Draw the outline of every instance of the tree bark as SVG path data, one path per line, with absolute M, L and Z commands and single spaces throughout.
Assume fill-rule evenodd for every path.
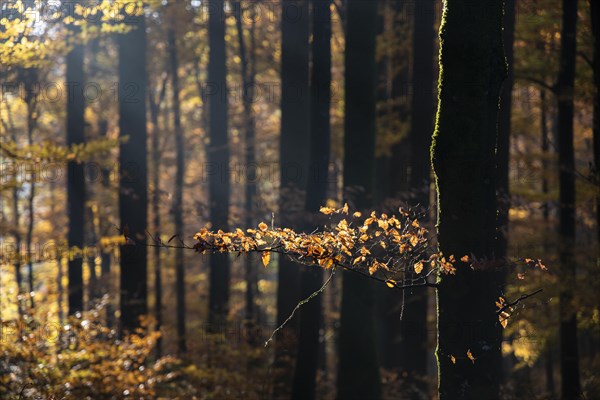
M 309 107 L 309 0 L 282 0 L 281 30 L 282 34 L 281 67 L 281 126 L 280 149 L 280 189 L 279 210 L 281 225 L 297 229 L 303 229 L 301 218 L 305 207 L 305 194 L 307 181 L 310 146 L 309 127 L 310 112 Z M 295 317 L 287 326 L 285 334 L 280 336 L 275 349 L 275 363 L 277 371 L 274 393 L 276 398 L 288 397 L 293 381 L 293 360 L 297 347 L 298 321 Z M 298 264 L 285 257 L 279 257 L 277 304 L 277 326 L 281 325 L 288 317 L 300 299 L 300 277 Z
M 557 82 L 558 106 L 559 187 L 559 233 L 562 238 L 559 255 L 561 266 L 561 282 L 559 295 L 560 335 L 560 358 L 562 389 L 561 393 L 562 399 L 578 399 L 581 395 L 577 338 L 577 319 L 573 296 L 576 274 L 576 266 L 574 260 L 574 249 L 576 232 L 575 209 L 575 168 L 573 134 L 574 107 L 573 103 L 576 57 L 577 1 L 563 0 L 563 11 L 559 73 Z
M 594 43 L 593 58 L 592 62 L 593 66 L 593 76 L 595 88 L 594 97 L 593 122 L 593 138 L 594 162 L 597 184 L 600 185 L 600 101 L 600 5 L 597 1 L 589 0 L 590 8 L 592 32 Z M 597 236 L 600 241 L 600 195 L 598 195 L 596 204 L 597 226 Z
M 173 119 L 176 148 L 176 161 L 175 190 L 172 210 L 174 219 L 175 233 L 180 240 L 183 240 L 184 231 L 183 220 L 183 191 L 185 168 L 185 156 L 184 139 L 181 124 L 180 97 L 180 88 L 178 71 L 179 67 L 175 26 L 176 22 L 174 14 L 171 16 L 170 26 L 167 33 L 168 39 L 168 47 L 172 86 L 172 101 Z M 186 318 L 185 314 L 186 306 L 185 301 L 184 248 L 178 247 L 175 251 L 176 291 L 177 337 L 178 351 L 181 356 L 186 352 Z M 175 9 L 170 11 L 174 13 Z
M 512 112 L 512 92 L 514 81 L 514 59 L 513 52 L 515 21 L 515 0 L 505 0 L 504 5 L 504 49 L 508 66 L 508 75 L 502 87 L 498 125 L 497 160 L 497 182 L 498 204 L 498 247 L 496 257 L 503 258 L 506 256 L 508 241 L 508 237 L 510 201 L 509 181 L 510 147 L 511 122 Z
M 377 30 L 377 13 L 379 1 L 348 0 L 347 5 L 347 25 L 345 71 L 345 126 L 344 149 L 344 179 L 345 197 L 354 209 L 365 209 L 373 205 L 373 181 L 375 161 L 376 77 L 375 45 Z M 378 399 L 381 395 L 379 372 L 379 365 L 376 354 L 373 285 L 356 274 L 345 273 L 343 277 L 343 285 L 339 342 L 339 367 L 337 387 L 339 399 Z
M 83 87 L 85 83 L 84 62 L 84 45 L 76 44 L 66 57 L 67 68 L 66 73 L 66 80 L 69 87 L 67 94 L 67 145 L 70 146 L 85 143 L 85 122 L 84 118 L 85 104 L 83 93 Z M 84 238 L 85 194 L 84 165 L 70 160 L 67 165 L 67 212 L 69 224 L 68 231 L 68 242 L 69 250 L 73 247 L 83 248 Z M 68 263 L 68 314 L 72 315 L 83 310 L 83 289 L 82 257 L 70 257 Z
M 119 128 L 121 137 L 128 136 L 128 140 L 120 145 L 119 165 L 120 169 L 119 196 L 120 222 L 123 233 L 128 239 L 128 243 L 120 247 L 120 281 L 121 313 L 120 318 L 121 326 L 124 331 L 131 331 L 139 326 L 141 316 L 147 314 L 147 253 L 146 244 L 148 195 L 147 156 L 146 96 L 147 84 L 146 59 L 146 23 L 143 15 L 137 16 L 128 15 L 127 21 L 134 29 L 118 37 L 119 50 Z
M 411 130 L 409 134 L 410 164 L 409 184 L 411 191 L 410 205 L 417 210 L 424 220 L 428 220 L 429 208 L 431 164 L 429 154 L 434 123 L 435 108 L 434 89 L 434 64 L 435 34 L 434 30 L 435 16 L 435 0 L 415 2 L 412 60 L 413 81 L 412 112 Z M 417 390 L 411 394 L 411 398 L 422 398 L 427 391 L 427 386 L 424 379 L 427 373 L 427 328 L 428 288 L 418 288 L 408 294 L 401 323 L 402 341 L 402 356 L 400 362 L 403 372 L 407 373 L 408 381 L 413 384 Z
M 253 108 L 254 91 L 256 71 L 256 39 L 255 28 L 257 16 L 252 17 L 250 33 L 250 48 L 248 52 L 243 29 L 243 10 L 241 1 L 235 1 L 237 9 L 235 15 L 241 63 L 241 74 L 243 89 L 243 106 L 245 141 L 246 180 L 245 189 L 245 199 L 244 206 L 246 227 L 256 226 L 254 204 L 257 191 L 257 182 L 255 144 L 255 116 Z M 246 285 L 245 302 L 245 318 L 251 324 L 258 319 L 256 299 L 258 292 L 258 272 L 254 257 L 247 257 L 245 276 Z
M 224 0 L 215 0 L 210 2 L 208 35 L 209 33 L 209 52 L 208 81 L 212 88 L 212 92 L 209 96 L 209 130 L 210 144 L 207 149 L 210 172 L 209 183 L 210 219 L 213 230 L 228 230 L 230 189 L 229 172 L 228 114 L 226 77 L 225 22 Z M 230 264 L 228 254 L 210 254 L 209 305 L 209 323 L 212 329 L 220 329 L 225 322 L 228 312 L 229 294 Z
M 160 178 L 161 156 L 159 134 L 159 111 L 166 94 L 166 88 L 167 78 L 165 77 L 162 82 L 161 88 L 157 100 L 150 91 L 148 93 L 150 114 L 152 125 L 151 141 L 152 163 L 152 177 L 153 187 L 151 200 L 154 232 L 155 237 L 160 238 L 161 233 L 160 202 Z M 161 248 L 157 246 L 153 248 L 154 266 L 154 279 L 155 305 L 156 331 L 160 332 L 163 322 L 162 282 L 162 271 Z M 157 338 L 157 356 L 160 357 L 162 353 L 162 337 Z
M 310 86 L 310 150 L 305 209 L 312 216 L 318 215 L 320 207 L 325 204 L 327 197 L 328 170 L 331 144 L 330 135 L 331 35 L 331 0 L 312 0 L 312 26 L 313 30 L 312 51 L 312 66 Z M 305 400 L 312 400 L 316 398 L 316 374 L 318 369 L 320 328 L 322 324 L 322 297 L 318 296 L 301 308 L 299 323 L 299 339 L 292 395 L 292 399 Z M 304 268 L 301 273 L 301 298 L 306 298 L 320 289 L 323 283 L 323 271 L 319 268 Z
M 441 47 L 440 58 L 439 98 L 436 129 L 433 137 L 432 160 L 436 177 L 438 200 L 438 247 L 446 257 L 456 256 L 456 275 L 440 275 L 438 279 L 438 347 L 436 352 L 439 371 L 439 399 L 498 399 L 501 368 L 501 328 L 496 311 L 495 303 L 501 294 L 502 283 L 497 271 L 483 267 L 474 269 L 460 259 L 466 255 L 483 262 L 494 259 L 496 240 L 496 149 L 498 114 L 501 85 L 507 74 L 502 41 L 502 2 L 486 0 L 475 3 L 467 0 L 448 0 L 445 4 L 440 32 Z

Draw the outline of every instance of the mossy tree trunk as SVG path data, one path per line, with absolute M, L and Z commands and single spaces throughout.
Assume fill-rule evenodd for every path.
M 501 368 L 501 328 L 496 311 L 495 303 L 502 292 L 498 271 L 483 266 L 473 269 L 460 259 L 466 255 L 482 260 L 492 260 L 494 256 L 496 227 L 496 148 L 499 102 L 501 85 L 506 76 L 506 66 L 503 49 L 502 34 L 503 3 L 495 0 L 470 1 L 466 0 L 446 0 L 439 34 L 441 41 L 438 115 L 432 148 L 432 160 L 436 177 L 438 200 L 438 234 L 440 250 L 447 256 L 453 255 L 458 259 L 456 274 L 439 276 L 438 299 L 438 341 L 439 393 L 440 399 L 498 399 Z

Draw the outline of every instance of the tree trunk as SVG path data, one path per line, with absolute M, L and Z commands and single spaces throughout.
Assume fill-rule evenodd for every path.
M 514 63 L 513 50 L 515 23 L 515 0 L 505 0 L 504 5 L 504 48 L 506 56 L 506 61 L 508 65 L 508 76 L 503 85 L 501 95 L 498 125 L 497 160 L 497 183 L 498 205 L 498 236 L 497 234 L 498 247 L 496 257 L 500 259 L 506 257 L 508 241 L 508 231 L 510 203 L 509 180 L 510 150 L 511 119 L 512 113 L 512 92 L 514 81 Z
M 83 87 L 85 83 L 84 66 L 84 45 L 76 44 L 67 56 L 66 61 L 67 66 L 66 79 L 69 89 L 67 95 L 67 145 L 70 146 L 85 143 L 85 122 L 84 118 L 85 104 L 83 93 Z M 82 248 L 84 240 L 85 190 L 84 165 L 70 160 L 67 165 L 67 196 L 68 234 L 68 249 L 75 247 Z M 83 261 L 82 257 L 69 257 L 68 266 L 68 314 L 72 315 L 83 310 L 83 276 L 82 267 Z
M 577 320 L 575 306 L 573 302 L 573 291 L 575 283 L 576 267 L 574 259 L 574 249 L 576 232 L 575 209 L 575 168 L 573 134 L 573 125 L 574 109 L 573 102 L 576 56 L 577 1 L 563 0 L 563 14 L 561 38 L 561 48 L 559 74 L 557 83 L 558 105 L 558 127 L 559 167 L 559 233 L 561 237 L 561 243 L 559 256 L 561 265 L 561 282 L 559 296 L 560 334 L 560 358 L 562 389 L 562 399 L 578 399 L 581 395 L 581 391 L 579 375 L 579 362 L 577 340 Z
M 35 306 L 34 297 L 35 293 L 34 288 L 33 259 L 35 256 L 35 251 L 32 247 L 33 243 L 34 215 L 34 204 L 36 193 L 36 183 L 39 178 L 32 170 L 28 202 L 28 223 L 25 237 L 26 241 L 27 252 L 28 286 L 29 291 L 28 296 L 31 309 L 33 310 Z M 25 75 L 26 95 L 25 99 L 27 110 L 27 121 L 26 126 L 29 147 L 33 145 L 33 134 L 37 121 L 37 100 L 33 89 L 38 80 L 37 70 L 32 68 L 25 70 Z
M 600 188 L 600 98 L 600 5 L 598 1 L 590 0 L 590 8 L 592 32 L 594 42 L 593 59 L 593 76 L 595 88 L 594 97 L 593 122 L 593 138 L 594 160 L 594 164 L 596 176 L 596 183 Z M 596 200 L 596 212 L 597 234 L 598 240 L 600 240 L 600 192 Z
M 411 191 L 410 205 L 417 210 L 424 220 L 428 219 L 429 212 L 430 180 L 431 165 L 429 155 L 434 124 L 435 104 L 433 87 L 434 83 L 435 15 L 435 0 L 415 2 L 413 44 L 413 92 L 411 108 L 412 112 L 411 130 L 409 135 L 410 157 L 410 165 L 409 184 Z M 427 375 L 427 330 L 428 288 L 417 288 L 407 295 L 401 326 L 402 338 L 402 356 L 400 363 L 403 371 L 407 373 L 409 383 L 414 384 L 417 390 L 411 397 L 422 398 L 426 395 L 427 387 L 423 378 Z
M 146 93 L 147 87 L 146 56 L 146 19 L 142 16 L 127 16 L 128 21 L 134 29 L 118 37 L 119 49 L 119 127 L 121 137 L 128 136 L 128 140 L 120 145 L 119 163 L 120 167 L 119 203 L 121 226 L 124 235 L 128 238 L 128 243 L 120 247 L 121 255 L 121 272 L 120 276 L 121 314 L 120 319 L 123 330 L 130 331 L 139 326 L 139 318 L 147 313 L 147 254 L 146 243 L 148 194 L 147 160 Z
M 510 143 L 512 112 L 512 96 L 514 81 L 514 54 L 515 16 L 515 0 L 504 0 L 504 29 L 503 34 L 504 50 L 508 67 L 508 75 L 502 86 L 500 101 L 500 111 L 498 121 L 497 160 L 497 176 L 496 191 L 498 200 L 497 235 L 496 233 L 497 246 L 495 259 L 505 259 L 507 255 L 509 232 L 510 190 L 509 179 L 510 157 Z M 504 286 L 506 280 L 506 271 L 500 273 L 501 284 Z M 500 383 L 504 380 L 504 373 L 501 367 Z
M 102 292 L 103 296 L 112 292 L 114 288 L 111 271 L 112 256 L 110 252 L 111 248 L 107 247 L 108 248 L 101 248 L 101 265 L 102 287 Z M 107 236 L 110 230 L 114 229 L 108 221 L 105 211 L 101 211 L 104 207 L 99 207 L 101 236 Z M 112 300 L 108 298 L 105 305 L 106 311 L 106 325 L 109 327 L 113 326 L 114 320 L 114 304 Z M 111 169 L 106 167 L 101 169 L 102 176 L 101 182 L 104 191 L 110 189 L 110 179 Z M 108 138 L 108 121 L 102 117 L 98 124 L 99 138 Z
M 208 30 L 210 51 L 209 55 L 208 78 L 212 91 L 209 97 L 209 128 L 210 144 L 207 149 L 210 172 L 209 182 L 210 204 L 210 219 L 213 230 L 228 230 L 230 186 L 229 175 L 228 111 L 226 77 L 225 22 L 224 0 L 215 0 L 210 3 L 209 22 Z M 230 269 L 229 258 L 227 254 L 210 254 L 210 264 L 209 323 L 213 329 L 219 329 L 225 322 L 228 312 Z
M 255 147 L 255 117 L 253 108 L 256 67 L 256 39 L 255 28 L 257 16 L 252 17 L 250 33 L 250 48 L 247 52 L 243 28 L 243 10 L 241 1 L 236 1 L 237 10 L 235 14 L 241 63 L 241 74 L 243 89 L 243 94 L 245 145 L 246 176 L 244 209 L 246 227 L 253 227 L 256 223 L 254 213 L 254 203 L 257 189 L 256 184 L 257 177 Z M 258 290 L 257 266 L 254 257 L 247 257 L 245 275 L 246 286 L 245 301 L 245 319 L 251 324 L 258 320 L 256 298 Z
M 549 135 L 548 131 L 547 110 L 548 106 L 545 89 L 540 89 L 540 114 L 541 136 L 542 167 L 542 192 L 544 199 L 542 206 L 542 212 L 544 220 L 548 223 L 550 209 L 547 197 L 549 192 L 549 184 L 548 179 L 549 165 L 548 161 L 550 145 Z
M 309 28 L 310 22 L 308 0 L 282 0 L 281 98 L 280 180 L 280 189 L 279 210 L 281 225 L 301 230 L 301 217 L 305 207 L 305 193 L 308 175 L 308 168 L 310 148 L 309 117 Z M 293 358 L 296 352 L 298 321 L 295 317 L 286 327 L 285 336 L 281 334 L 276 344 L 275 362 L 277 371 L 274 393 L 276 398 L 288 397 L 293 379 Z M 279 257 L 277 304 L 277 326 L 281 325 L 288 317 L 300 299 L 300 276 L 297 264 L 285 257 Z
M 174 15 L 171 15 L 172 21 L 167 33 L 168 39 L 168 48 L 172 82 L 172 96 L 173 118 L 176 147 L 176 164 L 175 191 L 173 203 L 173 210 L 175 233 L 179 239 L 177 240 L 183 240 L 184 231 L 183 220 L 183 191 L 185 168 L 185 156 L 184 139 L 181 124 L 180 97 L 179 96 L 180 90 L 178 70 L 179 69 L 178 56 L 175 27 L 176 20 Z M 175 249 L 176 293 L 177 335 L 178 351 L 180 355 L 185 354 L 186 350 L 185 284 L 184 269 L 184 250 L 181 246 Z M 170 11 L 174 13 L 175 9 Z
M 312 68 L 310 86 L 310 150 L 305 209 L 311 215 L 317 215 L 321 206 L 325 204 L 327 197 L 328 170 L 331 144 L 330 139 L 331 34 L 331 0 L 312 0 L 312 26 L 313 30 L 312 51 Z M 299 338 L 292 395 L 292 399 L 305 400 L 312 400 L 316 398 L 316 376 L 319 358 L 319 341 L 322 318 L 322 297 L 318 296 L 301 308 L 299 323 Z M 319 268 L 304 268 L 301 273 L 301 298 L 306 298 L 320 289 L 323 283 L 323 271 Z
M 373 190 L 376 102 L 376 72 L 375 45 L 377 29 L 377 13 L 379 1 L 349 0 L 347 4 L 347 26 L 345 71 L 345 100 L 344 179 L 345 196 L 354 209 L 364 209 L 373 205 Z M 339 342 L 339 369 L 337 386 L 339 399 L 378 399 L 381 395 L 379 372 L 379 365 L 376 354 L 373 285 L 358 275 L 347 273 L 343 277 L 343 285 Z
M 153 187 L 151 200 L 153 220 L 154 236 L 160 238 L 161 233 L 160 202 L 160 178 L 161 156 L 159 137 L 159 115 L 160 107 L 163 102 L 166 92 L 166 88 L 167 78 L 163 79 L 161 89 L 159 93 L 158 100 L 155 100 L 153 94 L 149 91 L 149 104 L 152 127 L 151 140 L 152 162 L 152 171 Z M 163 322 L 162 284 L 161 255 L 161 248 L 157 246 L 153 248 L 154 268 L 154 279 L 155 305 L 156 331 L 160 332 Z M 162 336 L 157 339 L 157 356 L 160 357 L 162 353 Z
M 18 313 L 21 318 L 23 315 L 23 307 L 21 298 L 23 291 L 22 262 L 22 254 L 21 250 L 22 242 L 20 210 L 19 205 L 19 188 L 18 183 L 15 179 L 15 185 L 12 191 L 13 228 L 13 234 L 15 242 L 15 259 L 14 263 L 15 271 L 15 277 L 17 288 L 17 303 Z M 16 143 L 16 138 L 13 134 L 12 141 Z
M 438 238 L 440 251 L 447 257 L 455 255 L 456 275 L 440 275 L 438 281 L 438 347 L 436 352 L 439 371 L 439 399 L 498 399 L 501 367 L 501 328 L 496 311 L 495 303 L 501 294 L 502 283 L 497 271 L 483 267 L 474 269 L 460 259 L 467 254 L 483 263 L 494 259 L 496 240 L 496 149 L 499 98 L 502 82 L 507 75 L 502 40 L 502 2 L 491 0 L 474 2 L 466 0 L 447 0 L 445 4 L 440 33 L 441 38 L 439 96 L 436 130 L 433 137 L 432 156 L 438 192 Z

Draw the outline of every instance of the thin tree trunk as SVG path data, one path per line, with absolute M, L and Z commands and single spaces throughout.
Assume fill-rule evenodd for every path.
M 439 98 L 436 130 L 433 137 L 432 156 L 438 192 L 438 236 L 439 248 L 447 258 L 453 255 L 457 259 L 455 275 L 440 274 L 438 281 L 438 343 L 439 393 L 440 399 L 499 399 L 499 388 L 501 369 L 501 328 L 496 311 L 495 303 L 501 294 L 502 282 L 496 270 L 489 268 L 472 269 L 469 263 L 459 260 L 466 255 L 482 260 L 493 260 L 496 246 L 496 151 L 498 112 L 501 86 L 507 72 L 502 43 L 502 3 L 494 0 L 483 0 L 476 3 L 466 0 L 446 0 L 440 31 L 441 36 Z
M 159 239 L 161 233 L 160 202 L 160 178 L 161 156 L 159 137 L 159 115 L 160 107 L 164 99 L 166 92 L 167 78 L 163 79 L 161 89 L 156 102 L 150 90 L 148 94 L 150 113 L 152 125 L 151 141 L 152 161 L 152 170 L 153 188 L 151 201 L 152 205 L 154 236 Z M 161 251 L 160 247 L 156 246 L 153 251 L 154 261 L 154 277 L 155 305 L 156 331 L 160 333 L 163 321 L 162 312 L 163 308 L 162 297 L 162 288 Z M 157 339 L 157 355 L 159 358 L 162 354 L 162 336 Z
M 317 215 L 321 206 L 325 204 L 327 197 L 328 169 L 331 143 L 330 136 L 331 35 L 331 0 L 312 0 L 312 24 L 313 30 L 312 53 L 312 68 L 310 86 L 310 151 L 305 210 L 310 214 Z M 318 369 L 319 351 L 319 334 L 322 322 L 322 297 L 318 296 L 302 307 L 300 313 L 298 346 L 292 394 L 292 399 L 311 400 L 316 398 L 316 374 Z M 323 271 L 319 268 L 306 268 L 301 271 L 301 297 L 306 298 L 319 289 L 323 283 Z
M 146 60 L 146 25 L 144 16 L 127 16 L 133 29 L 118 37 L 119 49 L 119 128 L 121 137 L 128 136 L 128 140 L 120 145 L 119 165 L 120 169 L 119 196 L 119 204 L 121 227 L 128 242 L 120 247 L 121 263 L 120 279 L 121 309 L 120 323 L 123 331 L 131 331 L 140 325 L 140 317 L 147 314 L 147 251 L 146 247 L 148 194 L 147 157 L 146 97 L 147 83 Z
M 309 86 L 309 0 L 282 0 L 281 45 L 281 126 L 280 149 L 280 187 L 279 210 L 281 225 L 295 229 L 303 229 L 301 218 L 305 208 L 305 193 L 307 180 L 310 149 L 309 140 L 310 131 Z M 287 398 L 293 383 L 293 359 L 296 355 L 298 334 L 298 321 L 295 317 L 286 327 L 285 335 L 280 335 L 275 345 L 275 367 L 276 371 L 274 390 L 274 398 Z M 288 317 L 300 299 L 300 277 L 298 264 L 285 257 L 279 257 L 277 297 L 277 326 L 281 325 Z
M 183 240 L 184 229 L 183 222 L 183 191 L 185 168 L 185 157 L 184 140 L 181 122 L 180 100 L 179 95 L 180 91 L 178 69 L 179 69 L 177 45 L 176 40 L 176 34 L 174 25 L 176 21 L 173 19 L 167 33 L 168 37 L 168 46 L 172 83 L 172 97 L 173 117 L 176 148 L 176 165 L 175 190 L 173 206 L 175 233 L 179 239 Z M 186 310 L 185 297 L 184 256 L 184 248 L 178 247 L 175 252 L 176 288 L 177 330 L 177 337 L 178 349 L 180 356 L 186 353 L 186 337 L 185 333 L 186 329 L 185 310 Z
M 106 323 L 108 327 L 112 327 L 114 320 L 114 315 L 113 304 L 110 297 L 106 296 L 113 291 L 111 268 L 111 253 L 109 253 L 109 249 L 101 248 L 101 267 L 102 295 L 107 297 L 105 306 L 106 310 Z M 101 236 L 106 236 L 113 227 L 108 223 L 106 215 L 99 210 L 100 216 L 100 222 Z M 103 190 L 108 190 L 110 187 L 110 168 L 101 168 L 102 177 L 101 180 Z M 105 118 L 101 118 L 98 124 L 99 138 L 105 138 L 108 136 L 108 123 Z
M 412 112 L 411 129 L 409 137 L 411 171 L 409 177 L 409 184 L 412 192 L 410 201 L 413 208 L 419 212 L 424 220 L 428 220 L 430 189 L 430 164 L 429 153 L 434 125 L 435 106 L 433 86 L 434 82 L 435 22 L 435 0 L 415 2 L 413 44 L 413 92 L 411 108 Z M 407 374 L 408 382 L 414 385 L 416 390 L 410 394 L 412 398 L 422 398 L 426 396 L 427 386 L 424 379 L 427 374 L 427 320 L 428 298 L 427 288 L 420 288 L 407 295 L 401 328 L 402 336 L 402 356 L 400 362 L 403 371 Z
M 88 309 L 92 309 L 97 306 L 97 302 L 99 295 L 98 287 L 99 279 L 96 269 L 94 251 L 87 255 L 87 263 L 89 271 L 88 296 Z M 94 210 L 94 206 L 91 204 L 86 207 L 86 216 L 88 227 L 88 241 L 89 249 L 92 249 L 97 242 L 98 244 L 98 239 L 96 223 L 96 214 Z M 92 189 L 87 185 L 86 196 L 88 199 L 92 198 Z
M 67 95 L 67 146 L 83 144 L 85 140 L 84 132 L 85 122 L 84 118 L 85 106 L 83 88 L 85 78 L 84 71 L 84 47 L 80 44 L 76 44 L 67 56 L 67 82 L 70 86 Z M 67 165 L 67 196 L 68 234 L 68 244 L 69 250 L 74 247 L 83 248 L 84 236 L 85 188 L 84 165 L 71 160 Z M 83 276 L 82 267 L 83 261 L 82 257 L 69 257 L 68 266 L 68 314 L 72 315 L 83 310 Z
M 546 383 L 546 389 L 549 395 L 553 397 L 555 393 L 554 370 L 554 362 L 552 349 L 550 344 L 546 344 L 547 348 L 546 348 L 544 356 L 544 364 Z
M 23 317 L 23 309 L 22 300 L 23 288 L 22 265 L 22 252 L 21 254 L 22 239 L 20 219 L 19 196 L 19 190 L 18 183 L 15 179 L 15 185 L 12 191 L 13 228 L 13 234 L 15 241 L 15 278 L 17 286 L 17 304 L 19 316 Z M 12 139 L 16 144 L 16 138 L 13 133 Z
M 510 163 L 510 149 L 512 126 L 512 97 L 514 82 L 514 52 L 515 20 L 515 0 L 504 0 L 504 16 L 503 21 L 504 25 L 503 36 L 504 51 L 508 68 L 508 75 L 502 86 L 500 101 L 500 109 L 498 121 L 498 132 L 496 158 L 497 156 L 497 176 L 496 191 L 498 200 L 497 237 L 496 259 L 505 259 L 507 255 L 509 234 L 509 213 L 511 204 L 509 179 Z M 504 288 L 506 278 L 506 271 L 500 271 L 498 276 Z M 505 377 L 503 369 L 501 367 L 499 379 L 502 383 Z
M 347 28 L 345 70 L 345 102 L 344 179 L 345 197 L 355 209 L 365 209 L 373 205 L 373 181 L 375 157 L 376 77 L 375 45 L 377 29 L 377 12 L 379 1 L 348 0 L 347 5 Z M 339 399 L 378 399 L 381 395 L 379 372 L 379 365 L 376 354 L 373 285 L 356 274 L 345 273 L 343 279 L 339 342 L 339 369 L 337 386 Z
M 498 223 L 498 247 L 496 257 L 500 259 L 506 257 L 508 241 L 509 217 L 510 203 L 509 180 L 510 150 L 511 119 L 512 115 L 512 95 L 514 80 L 514 63 L 513 50 L 515 23 L 515 0 L 504 0 L 504 7 L 505 14 L 504 19 L 504 49 L 508 66 L 508 76 L 503 85 L 501 94 L 500 105 L 500 111 L 498 123 L 497 162 Z
M 254 203 L 257 189 L 256 184 L 257 176 L 256 172 L 255 135 L 255 117 L 253 109 L 256 61 L 255 46 L 256 37 L 255 32 L 256 16 L 252 17 L 250 33 L 250 44 L 249 55 L 246 49 L 242 20 L 243 10 L 241 1 L 236 1 L 237 10 L 235 14 L 241 63 L 241 74 L 243 89 L 243 94 L 245 145 L 246 176 L 244 209 L 245 213 L 245 223 L 247 227 L 253 227 L 256 223 L 254 215 Z M 257 320 L 257 310 L 256 297 L 258 292 L 256 263 L 253 257 L 247 257 L 245 275 L 246 286 L 245 301 L 245 319 L 251 324 Z
M 549 191 L 549 184 L 548 179 L 549 165 L 548 161 L 550 144 L 548 133 L 547 110 L 547 102 L 545 89 L 540 89 L 540 114 L 541 136 L 542 166 L 542 193 L 544 197 L 542 208 L 543 219 L 547 222 L 549 218 L 549 203 L 547 198 Z
M 561 281 L 559 297 L 560 321 L 560 357 L 562 389 L 561 394 L 563 399 L 578 399 L 581 395 L 581 390 L 579 374 L 579 364 L 577 330 L 577 319 L 573 296 L 576 274 L 576 266 L 574 260 L 574 249 L 576 232 L 575 209 L 575 168 L 573 134 L 573 127 L 574 109 L 573 102 L 576 56 L 577 1 L 563 0 L 563 12 L 559 74 L 557 83 L 558 105 L 559 191 L 559 233 L 562 239 L 559 256 L 561 264 Z
M 600 4 L 594 0 L 589 0 L 590 8 L 592 32 L 594 42 L 593 59 L 593 76 L 595 88 L 594 97 L 593 122 L 593 137 L 594 163 L 595 169 L 598 194 L 596 200 L 596 211 L 597 233 L 598 239 L 600 242 Z
M 32 169 L 29 194 L 28 199 L 28 223 L 26 233 L 27 262 L 29 298 L 30 306 L 32 310 L 35 308 L 34 294 L 35 296 L 34 284 L 33 262 L 32 258 L 36 257 L 34 249 L 32 248 L 33 242 L 33 233 L 35 216 L 34 215 L 34 204 L 36 193 L 36 182 L 39 177 L 35 173 L 35 168 Z M 36 100 L 35 95 L 29 96 L 25 98 L 27 106 L 27 131 L 28 143 L 31 147 L 33 144 L 33 134 L 37 121 Z M 26 72 L 28 79 L 26 79 L 26 85 L 34 85 L 37 80 L 37 71 L 32 69 Z M 26 90 L 28 94 L 33 92 L 33 88 L 29 86 Z
M 209 16 L 208 29 L 210 53 L 209 54 L 208 81 L 213 88 L 209 96 L 209 130 L 210 144 L 207 149 L 209 166 L 212 170 L 209 179 L 210 206 L 209 206 L 212 229 L 227 231 L 229 216 L 230 181 L 229 172 L 228 113 L 226 73 L 225 22 L 224 0 L 213 0 L 211 4 Z M 230 270 L 230 262 L 227 254 L 210 254 L 209 302 L 209 323 L 212 329 L 220 329 L 225 322 L 228 313 Z

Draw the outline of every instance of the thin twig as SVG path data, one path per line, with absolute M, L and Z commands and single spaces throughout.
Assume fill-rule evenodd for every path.
M 500 314 L 508 309 L 517 305 L 522 301 L 528 298 L 538 294 L 544 290 L 541 288 L 531 293 L 522 295 L 514 301 L 510 303 L 505 304 L 504 306 L 497 310 L 497 313 Z
M 269 338 L 265 343 L 266 348 L 274 338 L 278 331 L 282 330 L 288 322 L 292 320 L 295 314 L 300 308 L 302 306 L 323 292 L 332 280 L 333 276 L 335 275 L 336 269 L 334 266 L 330 275 L 326 281 L 321 287 L 321 288 L 314 292 L 309 296 L 305 299 L 299 302 L 293 310 L 292 312 L 283 323 L 274 330 Z

